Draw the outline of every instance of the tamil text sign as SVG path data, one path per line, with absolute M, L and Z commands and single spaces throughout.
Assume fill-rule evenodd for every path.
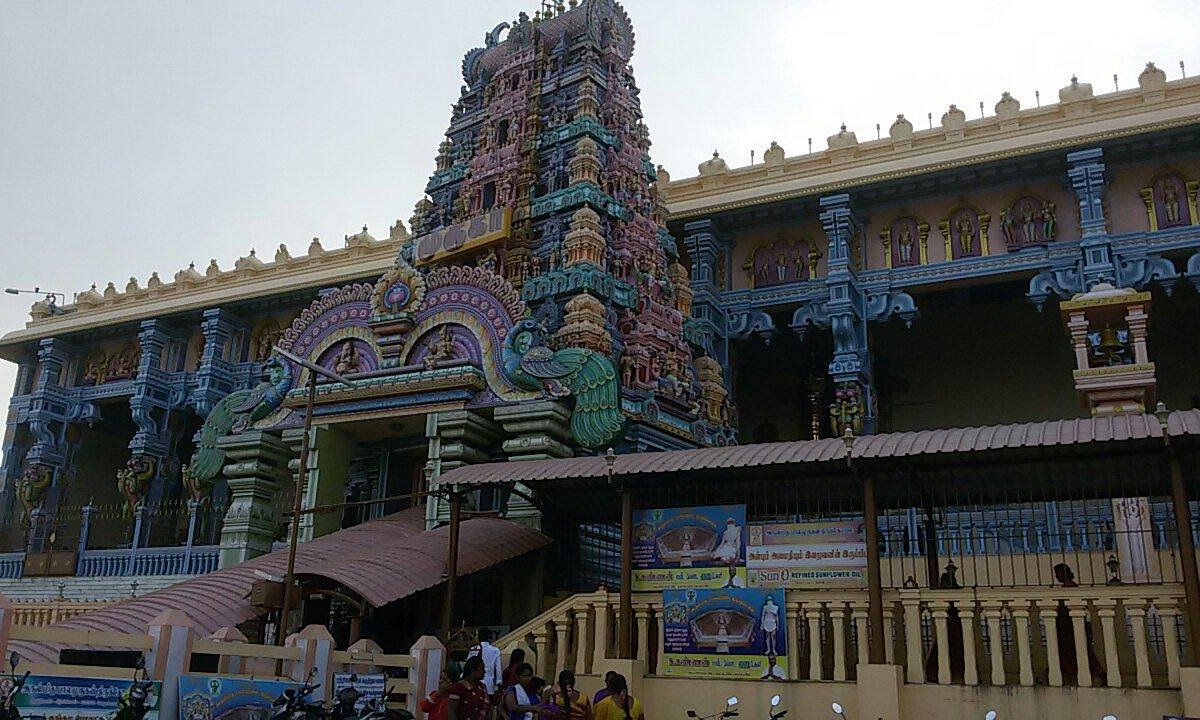
M 709 589 L 667 590 L 663 592 L 664 616 L 664 671 L 667 676 L 784 680 L 787 675 L 787 635 L 782 593 L 759 589 Z
M 747 584 L 753 587 L 792 588 L 817 587 L 856 587 L 865 584 L 866 545 L 863 539 L 863 524 L 859 519 L 846 521 L 755 525 L 750 526 L 747 550 Z
M 123 679 L 45 676 L 34 675 L 29 677 L 16 700 L 16 706 L 23 720 L 42 720 L 57 719 L 78 720 L 103 720 L 113 713 L 117 708 L 119 698 L 130 688 L 132 681 Z M 155 681 L 150 689 L 147 701 L 149 709 L 145 720 L 158 720 L 161 694 L 161 683 Z M 7 678 L 0 680 L 0 692 L 6 693 L 12 681 Z

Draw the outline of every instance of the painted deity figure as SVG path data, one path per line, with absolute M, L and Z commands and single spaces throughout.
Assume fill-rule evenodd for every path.
M 1043 202 L 1041 214 L 1043 230 L 1043 237 L 1045 241 L 1049 242 L 1054 240 L 1056 231 L 1056 223 L 1055 204 L 1049 201 Z
M 911 262 L 912 258 L 912 251 L 914 243 L 911 230 L 906 224 L 899 235 L 898 242 L 898 253 L 900 264 L 907 264 Z
M 1166 190 L 1163 197 L 1163 202 L 1165 213 L 1167 223 L 1176 223 L 1180 221 L 1180 204 L 1178 194 L 1174 182 L 1168 182 Z
M 780 283 L 784 282 L 787 278 L 788 267 L 786 251 L 781 249 L 775 260 L 775 269 L 776 281 Z
M 968 255 L 972 253 L 974 242 L 974 227 L 969 216 L 962 216 L 957 223 L 959 243 L 961 254 Z
M 1010 246 L 1016 244 L 1015 229 L 1015 224 L 1012 215 L 1008 209 L 1001 209 L 1001 225 L 1005 238 L 1006 244 Z
M 1031 245 L 1036 243 L 1036 217 L 1032 207 L 1027 203 L 1022 210 L 1021 225 L 1022 239 L 1025 244 Z
M 339 374 L 345 374 L 357 372 L 361 371 L 361 360 L 359 352 L 355 344 L 352 340 L 347 340 L 342 346 L 335 364 L 335 372 Z

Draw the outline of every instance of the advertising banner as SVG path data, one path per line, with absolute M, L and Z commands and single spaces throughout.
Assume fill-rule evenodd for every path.
M 633 548 L 633 590 L 648 591 L 663 589 L 745 587 L 746 509 L 743 505 L 640 510 L 635 513 Z
M 747 552 L 747 584 L 752 587 L 790 588 L 835 587 L 861 587 L 866 583 L 866 546 L 863 536 L 862 520 L 847 521 L 754 525 L 750 525 Z
M 782 680 L 787 678 L 787 635 L 782 592 L 759 589 L 731 589 L 667 590 L 663 592 L 664 614 L 664 662 L 666 675 L 683 677 Z
M 122 679 L 66 677 L 31 675 L 16 700 L 16 706 L 23 720 L 46 720 L 67 718 L 71 720 L 103 720 L 116 710 L 119 697 L 129 689 L 131 681 Z M 161 683 L 155 682 L 151 688 L 147 701 L 149 709 L 145 720 L 158 720 L 161 695 Z M 0 692 L 7 693 L 12 681 L 7 678 L 0 680 Z
M 185 675 L 179 678 L 179 720 L 269 720 L 273 700 L 286 689 L 299 687 L 299 683 L 293 682 L 242 679 L 219 676 Z
M 333 678 L 333 692 L 330 698 L 336 698 L 339 691 L 344 688 L 352 685 L 361 694 L 355 706 L 360 712 L 368 700 L 381 697 L 384 693 L 386 680 L 384 674 L 358 674 L 355 681 L 351 682 L 352 673 L 334 673 Z

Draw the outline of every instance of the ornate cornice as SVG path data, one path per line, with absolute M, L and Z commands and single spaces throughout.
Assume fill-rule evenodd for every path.
M 915 132 L 903 138 L 893 137 L 838 148 L 671 182 L 663 188 L 665 203 L 673 221 L 762 204 L 837 191 L 846 188 L 1071 147 L 1193 124 L 1200 113 L 1200 78 L 1189 78 L 1166 83 L 1159 90 L 1135 89 L 1018 111 L 1015 116 L 991 117 L 965 122 L 959 132 L 949 132 L 944 126 Z

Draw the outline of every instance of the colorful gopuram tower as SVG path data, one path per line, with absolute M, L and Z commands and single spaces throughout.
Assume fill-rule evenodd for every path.
M 586 348 L 609 359 L 620 386 L 620 410 L 632 421 L 623 435 L 639 450 L 734 442 L 718 366 L 698 378 L 695 362 L 699 347 L 688 342 L 692 294 L 688 274 L 666 225 L 630 58 L 634 47 L 633 28 L 621 5 L 610 0 L 586 0 L 566 7 L 562 3 L 500 25 L 486 35 L 485 46 L 468 51 L 463 61 L 463 85 L 425 193 L 411 218 L 412 240 L 402 249 L 402 258 L 425 274 L 435 268 L 474 266 L 499 277 L 516 289 L 551 349 Z M 582 446 L 597 446 L 595 437 L 575 437 Z

